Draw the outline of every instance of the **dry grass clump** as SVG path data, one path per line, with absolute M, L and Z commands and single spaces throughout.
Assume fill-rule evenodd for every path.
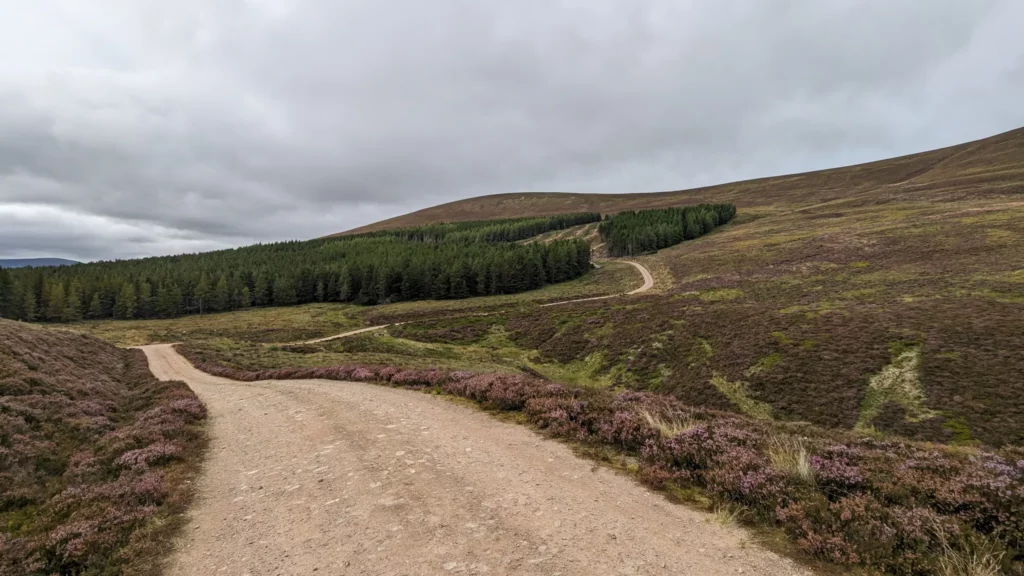
M 815 478 L 815 472 L 810 460 L 809 453 L 801 439 L 783 435 L 776 435 L 771 438 L 768 445 L 768 454 L 772 467 L 787 474 L 795 479 L 812 484 Z
M 956 542 L 951 542 L 946 532 L 938 528 L 937 535 L 943 548 L 938 564 L 937 575 L 942 576 L 999 576 L 1003 573 L 1002 568 L 1005 552 L 988 539 L 962 537 Z
M 669 418 L 663 418 L 647 410 L 641 410 L 639 413 L 647 423 L 649 425 L 660 433 L 663 438 L 669 438 L 674 437 L 691 429 L 697 425 L 697 422 L 690 418 L 677 419 Z
M 736 525 L 745 512 L 745 508 L 741 506 L 729 505 L 716 505 L 712 512 L 712 517 L 717 525 L 730 527 Z

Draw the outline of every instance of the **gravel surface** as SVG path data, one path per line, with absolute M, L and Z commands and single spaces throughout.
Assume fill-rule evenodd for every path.
M 351 574 L 381 575 L 486 574 L 591 575 L 636 574 L 806 574 L 803 568 L 755 545 L 740 528 L 719 526 L 708 514 L 672 504 L 628 478 L 576 457 L 565 445 L 543 438 L 525 427 L 499 421 L 479 411 L 423 393 L 366 384 L 316 380 L 243 383 L 215 377 L 196 370 L 168 344 L 143 347 L 157 378 L 185 380 L 209 407 L 211 443 L 188 523 L 168 564 L 170 575 L 268 575 Z

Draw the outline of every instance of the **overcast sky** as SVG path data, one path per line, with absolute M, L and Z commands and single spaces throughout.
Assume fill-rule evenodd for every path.
M 523 191 L 627 192 L 665 190 L 853 163 L 959 143 L 1024 125 L 1024 3 L 1019 0 L 515 0 L 0 0 L 0 257 L 54 256 L 88 260 L 208 250 L 260 241 L 317 237 L 445 201 L 492 193 Z

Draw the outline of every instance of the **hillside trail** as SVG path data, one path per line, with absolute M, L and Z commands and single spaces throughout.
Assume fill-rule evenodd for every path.
M 806 574 L 799 566 L 750 542 L 743 530 L 714 523 L 711 515 L 670 503 L 625 477 L 576 457 L 567 446 L 544 438 L 524 426 L 499 421 L 482 412 L 428 394 L 367 384 L 317 380 L 238 382 L 209 375 L 196 369 L 168 344 L 142 347 L 157 378 L 186 381 L 208 407 L 210 445 L 188 521 L 168 561 L 168 575 L 245 575 L 340 574 L 351 575 L 504 574 L 547 575 L 644 574 Z
M 645 292 L 654 287 L 654 278 L 650 271 L 644 266 L 636 262 L 623 260 L 616 261 L 630 264 L 638 269 L 643 279 L 643 285 L 629 292 L 593 297 L 583 298 L 543 304 L 539 307 L 549 307 L 582 302 L 615 298 L 625 295 L 633 295 Z M 278 345 L 289 346 L 316 344 L 383 329 L 392 326 L 398 326 L 405 323 L 394 323 L 368 327 L 309 340 Z M 489 313 L 477 314 L 483 316 L 491 315 Z

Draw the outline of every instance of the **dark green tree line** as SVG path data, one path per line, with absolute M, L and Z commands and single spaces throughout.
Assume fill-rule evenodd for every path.
M 599 233 L 608 248 L 609 255 L 614 257 L 631 256 L 653 252 L 709 233 L 716 227 L 727 223 L 735 216 L 736 210 L 733 204 L 701 204 L 693 206 L 621 212 L 606 218 L 599 226 Z
M 282 306 L 325 301 L 351 302 L 368 305 L 406 300 L 464 298 L 474 296 L 516 293 L 579 277 L 590 269 L 590 245 L 578 240 L 524 245 L 512 242 L 528 229 L 546 231 L 576 225 L 582 221 L 594 221 L 594 215 L 566 215 L 543 219 L 510 220 L 488 223 L 476 222 L 428 226 L 444 232 L 419 233 L 417 229 L 344 237 L 264 244 L 213 252 L 53 267 L 0 270 L 0 316 L 29 321 L 67 322 L 87 318 L 155 318 L 231 310 L 255 306 Z

